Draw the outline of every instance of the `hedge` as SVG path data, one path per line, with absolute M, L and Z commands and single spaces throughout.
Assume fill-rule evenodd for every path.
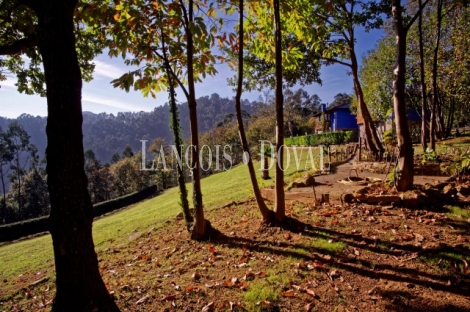
M 334 145 L 347 143 L 352 141 L 353 135 L 353 131 L 343 131 L 339 132 L 331 132 L 294 137 L 284 139 L 284 146 L 307 146 L 330 145 Z
M 47 216 L 36 218 L 0 226 L 0 242 L 11 241 L 22 237 L 39 233 L 49 231 L 49 217 Z M 154 185 L 137 192 L 132 193 L 109 201 L 98 203 L 93 206 L 94 213 L 94 217 L 97 217 L 113 211 L 138 202 L 156 193 L 157 187 Z

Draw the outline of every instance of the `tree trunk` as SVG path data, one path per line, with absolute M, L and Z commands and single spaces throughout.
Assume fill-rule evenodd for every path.
M 187 41 L 187 59 L 188 81 L 188 89 L 189 97 L 188 101 L 190 122 L 191 142 L 192 146 L 191 151 L 191 162 L 193 187 L 193 200 L 195 215 L 195 220 L 192 231 L 191 238 L 198 240 L 203 239 L 206 234 L 206 221 L 204 217 L 202 196 L 200 178 L 200 169 L 199 158 L 198 133 L 197 110 L 197 106 L 195 92 L 195 86 L 193 64 L 193 35 L 191 29 L 191 25 L 193 22 L 193 0 L 189 0 L 188 17 L 188 24 L 186 29 Z
M 348 31 L 349 33 L 349 47 L 351 63 L 351 70 L 353 78 L 354 87 L 359 106 L 360 112 L 363 119 L 366 138 L 366 143 L 373 156 L 375 160 L 381 159 L 384 152 L 384 149 L 378 136 L 377 131 L 369 111 L 365 102 L 363 93 L 358 73 L 358 63 L 357 58 L 354 46 L 355 42 L 354 31 L 351 27 Z
M 455 105 L 455 99 L 452 95 L 450 101 L 451 101 L 450 106 L 449 112 L 448 114 L 447 123 L 445 131 L 444 137 L 447 138 L 449 137 L 451 133 L 452 127 L 454 121 Z
M 176 102 L 174 84 L 173 76 L 173 72 L 167 56 L 165 45 L 165 40 L 163 36 L 163 30 L 162 32 L 162 47 L 165 66 L 169 84 L 170 105 L 171 121 L 171 125 L 173 133 L 174 138 L 174 142 L 176 147 L 178 159 L 182 159 L 181 147 L 183 143 L 181 135 L 180 126 L 179 115 L 177 106 Z M 180 191 L 180 204 L 182 208 L 188 230 L 190 229 L 190 225 L 194 220 L 189 210 L 188 193 L 185 182 L 183 168 L 177 164 L 177 178 Z
M 392 0 L 392 11 L 397 40 L 397 66 L 394 72 L 393 90 L 393 94 L 395 118 L 397 137 L 399 152 L 398 168 L 394 169 L 399 171 L 395 181 L 395 185 L 398 191 L 406 191 L 412 187 L 414 175 L 413 150 L 406 114 L 405 89 L 406 55 L 406 38 L 407 32 L 404 26 L 402 14 L 402 8 L 399 0 Z
M 435 151 L 435 140 L 436 130 L 437 114 L 436 110 L 438 103 L 437 77 L 438 53 L 440 42 L 441 33 L 442 15 L 442 10 L 443 0 L 437 0 L 437 35 L 436 44 L 434 50 L 432 72 L 432 93 L 433 95 L 432 110 L 431 135 L 431 148 Z
M 378 137 L 377 132 L 366 104 L 364 98 L 362 88 L 360 82 L 358 78 L 357 61 L 352 61 L 352 72 L 356 96 L 358 101 L 361 115 L 363 119 L 364 125 L 364 129 L 366 137 L 366 144 L 376 160 L 381 159 L 384 149 Z M 352 60 L 356 58 L 355 57 L 351 57 Z
M 278 221 L 282 221 L 285 217 L 285 202 L 284 183 L 283 160 L 284 123 L 283 112 L 283 92 L 282 88 L 283 86 L 282 79 L 283 81 L 282 64 L 282 38 L 281 31 L 280 8 L 280 0 L 274 0 L 275 40 L 275 94 L 276 116 L 276 148 L 275 193 L 275 206 L 274 208 L 275 216 Z
M 424 49 L 422 29 L 422 10 L 420 10 L 418 23 L 419 41 L 420 68 L 420 73 L 421 95 L 422 95 L 421 100 L 421 120 L 422 118 L 421 127 L 421 143 L 424 153 L 427 149 L 428 134 L 427 129 L 427 94 L 425 78 L 424 55 Z M 419 0 L 419 6 L 422 7 L 422 0 Z
M 6 187 L 4 179 L 3 164 L 0 163 L 0 179 L 2 183 L 2 189 L 3 193 L 2 198 L 2 218 L 0 223 L 6 223 L 7 216 L 6 199 Z
M 48 117 L 46 130 L 48 141 L 46 152 L 47 161 L 48 187 L 51 205 L 50 224 L 55 261 L 57 291 L 52 307 L 52 311 L 83 311 L 87 310 L 120 311 L 107 291 L 100 274 L 92 236 L 93 211 L 90 196 L 87 189 L 87 180 L 84 170 L 84 159 L 82 127 L 81 94 L 82 81 L 75 46 L 73 15 L 77 0 L 64 1 L 50 0 L 34 8 L 38 16 L 38 37 L 39 47 L 43 62 L 47 89 Z
M 243 84 L 243 46 L 244 42 L 243 23 L 244 0 L 239 0 L 239 31 L 238 72 L 237 90 L 235 100 L 235 107 L 240 139 L 244 155 L 248 156 L 247 160 L 247 164 L 254 195 L 258 206 L 263 218 L 263 223 L 269 223 L 272 217 L 272 211 L 267 206 L 262 198 L 250 152 L 245 133 L 241 109 L 241 99 Z

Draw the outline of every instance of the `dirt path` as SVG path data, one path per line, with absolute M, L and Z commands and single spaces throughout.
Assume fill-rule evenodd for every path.
M 340 183 L 337 181 L 346 180 L 351 176 L 356 178 L 356 173 L 354 164 L 354 160 L 351 160 L 336 166 L 332 165 L 329 173 L 315 176 L 315 195 L 312 187 L 305 187 L 293 188 L 286 192 L 286 200 L 312 200 L 316 197 L 318 199 L 322 198 L 322 194 L 328 194 L 329 200 L 330 202 L 337 203 L 341 201 L 341 194 L 353 193 L 356 190 L 365 186 L 367 184 L 351 183 Z M 422 185 L 429 183 L 433 184 L 446 181 L 449 177 L 437 176 L 414 176 L 414 183 Z M 371 178 L 385 180 L 387 175 L 368 172 L 363 172 L 357 171 L 357 175 L 361 178 Z M 269 189 L 263 190 L 263 194 L 266 199 L 272 200 L 274 195 L 273 190 Z

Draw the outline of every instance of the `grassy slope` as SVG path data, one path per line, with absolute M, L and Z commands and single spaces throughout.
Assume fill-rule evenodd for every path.
M 97 252 L 103 250 L 106 242 L 113 239 L 115 244 L 125 243 L 134 231 L 145 232 L 154 227 L 161 227 L 167 219 L 172 217 L 181 210 L 178 204 L 178 188 L 172 188 L 157 197 L 144 201 L 128 209 L 100 219 L 94 222 L 93 233 Z M 28 271 L 35 272 L 53 264 L 53 258 L 52 243 L 50 235 L 39 237 L 0 247 L 0 276 L 5 279 L 10 279 Z M 204 203 L 207 209 L 234 201 L 245 199 L 251 195 L 251 186 L 249 179 L 247 167 L 242 164 L 227 171 L 212 175 L 202 180 L 202 188 Z M 286 181 L 296 170 L 296 163 L 292 154 L 289 167 L 285 172 Z M 308 154 L 304 151 L 301 156 L 299 151 L 300 169 L 304 169 Z M 255 162 L 255 167 L 258 177 L 261 177 L 260 164 Z M 263 181 L 264 186 L 272 185 L 274 180 Z M 270 175 L 274 178 L 274 166 L 270 171 Z M 313 155 L 318 159 L 318 151 L 314 150 Z M 190 195 L 192 187 L 188 183 Z

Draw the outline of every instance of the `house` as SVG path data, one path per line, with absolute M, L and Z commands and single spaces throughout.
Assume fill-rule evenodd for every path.
M 413 142 L 418 142 L 420 138 L 421 124 L 421 115 L 417 110 L 412 108 L 408 108 L 407 113 L 407 119 L 410 132 Z M 394 116 L 392 112 L 385 121 L 379 122 L 374 122 L 379 137 L 382 137 L 386 130 L 392 129 L 394 126 Z M 357 118 L 357 122 L 359 129 L 359 137 L 365 138 L 364 122 L 362 116 L 358 115 Z M 429 119 L 429 113 L 428 116 Z
M 357 120 L 355 115 L 351 112 L 350 107 L 350 103 L 338 103 L 338 104 L 327 107 L 325 103 L 321 105 L 321 111 L 313 116 L 315 119 L 315 133 L 321 133 L 324 131 L 352 131 L 357 138 L 358 129 L 359 129 Z

